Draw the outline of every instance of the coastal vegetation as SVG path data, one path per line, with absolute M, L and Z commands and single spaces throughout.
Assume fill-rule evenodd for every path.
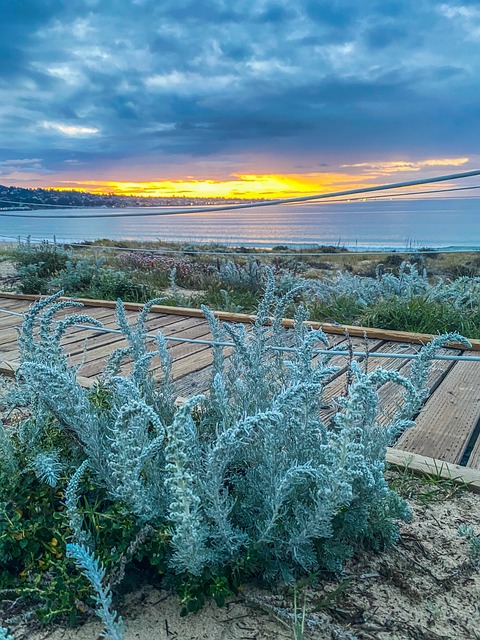
M 78 302 L 58 302 L 59 293 L 34 304 L 19 334 L 21 361 L 16 384 L 2 396 L 5 418 L 0 428 L 0 590 L 6 622 L 32 616 L 46 622 L 60 619 L 75 624 L 94 609 L 104 623 L 106 638 L 124 638 L 123 623 L 113 609 L 113 596 L 137 587 L 142 579 L 177 591 L 184 615 L 199 610 L 210 597 L 220 605 L 250 581 L 270 588 L 339 575 L 346 562 L 356 553 L 379 553 L 397 542 L 399 522 L 411 519 L 409 505 L 384 477 L 386 448 L 411 422 L 427 395 L 425 384 L 435 351 L 453 339 L 469 344 L 458 335 L 444 335 L 422 349 L 407 378 L 394 371 L 377 369 L 367 373 L 352 361 L 347 389 L 333 399 L 338 409 L 332 422 L 320 419 L 323 387 L 335 369 L 326 357 L 312 363 L 312 348 L 328 341 L 322 330 L 311 330 L 304 324 L 309 312 L 300 303 L 295 311 L 294 350 L 285 355 L 270 348 L 285 344 L 286 332 L 280 321 L 300 292 L 299 285 L 281 292 L 273 270 L 267 269 L 253 330 L 219 321 L 204 307 L 214 339 L 236 344 L 229 359 L 217 347 L 208 394 L 184 398 L 179 407 L 170 374 L 170 361 L 161 332 L 157 334 L 156 350 L 147 353 L 144 332 L 151 303 L 147 303 L 134 324 L 129 324 L 119 301 L 116 318 L 129 346 L 113 353 L 94 389 L 82 389 L 62 349 L 61 339 L 73 322 L 98 322 L 82 313 L 55 320 L 55 313 L 78 306 Z M 403 388 L 403 398 L 387 424 L 376 422 L 383 405 L 377 390 L 385 382 Z M 164 377 L 155 384 L 148 364 L 158 358 Z M 119 365 L 126 359 L 133 361 L 130 375 L 119 377 Z
M 358 255 L 338 247 L 319 247 L 314 250 L 293 252 L 286 247 L 277 247 L 269 254 L 243 248 L 233 250 L 224 246 L 170 245 L 148 249 L 123 246 L 112 250 L 108 244 L 77 247 L 65 247 L 50 243 L 35 244 L 27 242 L 4 251 L 4 256 L 15 264 L 17 275 L 5 281 L 4 287 L 26 294 L 51 294 L 59 290 L 70 296 L 144 303 L 155 297 L 161 297 L 166 305 L 198 308 L 203 304 L 222 311 L 253 313 L 260 301 L 268 267 L 273 272 L 277 294 L 297 286 L 298 291 L 286 312 L 292 317 L 299 302 L 307 306 L 311 320 L 435 334 L 457 331 L 472 338 L 480 338 L 480 257 L 476 254 L 441 254 L 431 251 L 414 254 Z
M 351 606 L 342 592 L 353 593 L 343 571 L 356 558 L 369 558 L 396 545 L 400 523 L 410 519 L 409 497 L 429 503 L 448 499 L 460 489 L 441 478 L 418 480 L 407 474 L 385 474 L 385 449 L 409 426 L 426 397 L 425 383 L 432 354 L 450 337 L 439 338 L 410 369 L 408 379 L 393 371 L 364 372 L 352 361 L 347 388 L 328 401 L 338 407 L 333 419 L 320 419 L 323 388 L 335 370 L 326 357 L 312 364 L 312 348 L 327 341 L 324 333 L 304 327 L 305 319 L 441 334 L 451 332 L 480 338 L 480 261 L 475 254 L 394 254 L 366 258 L 333 246 L 295 253 L 279 246 L 270 255 L 243 248 L 153 245 L 146 250 L 136 247 L 68 246 L 28 242 L 4 248 L 0 261 L 11 266 L 1 288 L 51 297 L 33 306 L 19 336 L 22 363 L 15 385 L 3 383 L 0 397 L 0 619 L 4 620 L 3 638 L 19 626 L 60 622 L 74 626 L 98 612 L 108 638 L 124 638 L 124 624 L 115 612 L 125 597 L 144 584 L 176 592 L 182 616 L 200 610 L 210 599 L 220 605 L 245 592 L 245 584 L 267 589 L 273 599 L 254 595 L 251 602 L 285 621 L 296 639 L 305 637 L 321 623 L 312 611 L 332 611 L 329 603 L 342 601 L 342 608 Z M 229 359 L 217 348 L 209 389 L 204 396 L 183 395 L 180 406 L 170 375 L 170 360 L 160 333 L 155 351 L 147 354 L 144 339 L 150 300 L 176 306 L 204 307 L 215 339 L 236 344 Z M 77 303 L 57 302 L 59 290 L 70 296 L 148 303 L 133 325 L 128 324 L 120 302 L 116 316 L 130 347 L 114 353 L 93 389 L 82 389 L 59 341 L 74 321 L 97 322 L 82 313 L 57 321 L 56 313 Z M 376 421 L 383 411 L 378 386 L 385 383 L 403 387 L 403 399 L 387 425 Z M 259 313 L 251 332 L 216 320 L 207 309 Z M 470 523 L 460 529 L 468 573 L 478 567 L 478 543 Z M 296 327 L 288 342 L 296 348 L 287 355 L 270 351 L 288 339 L 279 321 L 285 316 L 296 317 Z M 154 383 L 148 367 L 156 357 L 164 374 L 160 384 Z M 305 584 L 325 591 L 321 599 L 307 602 Z M 132 361 L 131 374 L 120 378 L 118 365 L 126 359 Z M 283 605 L 275 604 L 280 589 Z

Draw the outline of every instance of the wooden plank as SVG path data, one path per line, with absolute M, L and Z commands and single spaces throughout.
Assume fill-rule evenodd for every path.
M 480 418 L 476 425 L 468 444 L 472 446 L 472 450 L 469 455 L 466 464 L 467 467 L 472 467 L 472 469 L 480 469 Z
M 91 343 L 87 351 L 89 356 L 96 353 L 98 348 L 102 345 L 108 344 L 107 352 L 110 353 L 123 336 L 116 334 L 103 333 L 99 331 L 92 334 L 87 330 L 79 328 L 72 328 L 66 335 L 63 342 L 67 349 L 67 353 L 83 355 L 86 351 L 84 345 L 87 340 Z M 147 320 L 146 326 L 148 330 L 155 331 L 160 328 L 163 333 L 172 334 L 193 326 L 202 326 L 201 335 L 205 335 L 206 321 L 202 318 L 193 318 L 182 319 L 177 316 L 167 316 L 163 314 L 152 314 Z M 98 307 L 92 307 L 92 316 L 106 315 L 109 321 L 103 324 L 117 326 L 114 318 L 112 309 L 102 309 Z M 13 350 L 9 351 L 1 350 L 2 358 L 9 360 L 18 359 L 17 340 L 12 341 Z M 127 320 L 135 319 L 138 313 L 126 311 Z
M 1 361 L 0 359 L 0 374 L 10 377 L 14 377 L 19 365 L 20 364 L 8 361 L 2 359 Z
M 69 331 L 62 341 L 62 345 L 66 347 L 67 352 L 71 355 L 78 353 L 78 342 L 88 343 L 88 350 L 93 351 L 103 344 L 107 344 L 124 338 L 123 334 L 104 332 L 102 328 L 92 329 L 79 328 L 72 336 Z M 151 331 L 164 330 L 171 324 L 177 322 L 177 317 L 159 315 L 149 320 L 149 326 Z M 113 329 L 119 332 L 119 328 L 115 318 L 110 315 L 110 320 L 103 323 L 105 329 Z M 135 320 L 138 315 L 134 312 L 126 312 L 127 320 Z
M 475 469 L 480 470 L 480 434 L 477 438 L 467 462 L 466 466 Z
M 454 463 L 460 462 L 471 434 L 480 418 L 480 363 L 462 361 L 456 363 L 434 393 L 428 400 L 416 420 L 416 425 L 403 434 L 397 442 L 396 447 L 408 451 Z
M 466 485 L 468 489 L 476 493 L 480 493 L 480 471 L 441 460 L 428 457 L 395 448 L 388 448 L 386 456 L 386 461 L 390 464 L 401 469 L 408 469 L 418 475 L 431 475 L 445 479 L 450 480 L 456 484 Z
M 68 337 L 63 343 L 66 348 L 66 353 L 70 356 L 75 356 L 78 354 L 84 354 L 88 351 L 90 361 L 99 357 L 98 352 L 99 349 L 108 345 L 107 350 L 103 349 L 103 352 L 108 353 L 112 351 L 116 347 L 116 343 L 123 342 L 126 344 L 126 340 L 122 333 L 116 333 L 104 332 L 100 329 L 96 330 L 84 330 L 75 335 L 73 340 L 69 341 Z M 168 325 L 179 322 L 176 316 L 158 316 L 150 321 L 150 326 L 152 331 L 163 330 L 167 329 Z M 136 318 L 137 314 L 133 312 L 127 312 L 127 320 Z M 115 331 L 119 330 L 116 321 L 112 319 L 111 324 Z M 70 362 L 75 363 L 79 362 L 77 358 L 71 357 Z
M 75 334 L 74 340 L 69 340 L 68 337 L 62 341 L 62 345 L 67 347 L 67 352 L 71 355 L 79 354 L 78 345 L 72 344 L 80 341 L 87 344 L 88 351 L 94 351 L 102 345 L 124 340 L 124 335 L 115 333 L 106 333 L 100 330 L 83 330 L 84 335 Z M 193 319 L 179 320 L 177 316 L 164 316 L 158 315 L 150 319 L 147 326 L 148 332 L 155 332 L 159 331 L 165 335 L 170 335 L 200 324 L 204 326 L 205 322 L 200 319 Z M 104 324 L 104 328 L 113 328 L 118 330 L 118 325 L 115 319 L 112 318 L 110 322 Z M 134 312 L 127 312 L 127 319 L 135 319 L 138 315 Z
M 0 328 L 0 345 L 10 341 L 14 338 L 18 337 L 18 330 L 21 326 L 21 318 L 16 325 Z
M 175 388 L 179 395 L 186 396 L 196 393 L 202 393 L 208 391 L 213 371 L 212 364 L 208 364 L 201 369 L 197 369 L 176 379 Z M 345 337 L 339 336 L 332 336 L 330 343 L 330 348 L 335 348 L 345 342 Z M 229 357 L 232 351 L 225 348 L 224 353 L 227 361 L 225 366 L 229 367 Z M 319 355 L 314 357 L 314 362 L 318 359 L 324 357 Z M 333 357 L 329 364 L 334 364 Z M 285 354 L 286 360 L 289 354 Z M 337 356 L 338 360 L 343 357 Z
M 82 375 L 90 377 L 99 375 L 103 370 L 106 364 L 106 360 L 113 350 L 113 348 L 120 348 L 127 345 L 127 342 L 122 338 L 102 349 L 94 350 L 94 353 L 89 349 L 85 362 L 81 367 Z M 172 357 L 177 360 L 195 353 L 199 350 L 208 349 L 208 346 L 188 343 L 175 343 L 168 347 Z M 206 323 L 194 325 L 191 330 L 185 329 L 182 333 L 182 337 L 204 339 L 212 339 Z M 72 363 L 76 363 L 80 362 L 80 356 L 72 357 Z M 150 345 L 153 350 L 155 347 L 155 343 L 152 337 Z M 159 367 L 153 366 L 152 371 Z M 121 371 L 125 370 L 123 366 Z
M 177 361 L 173 363 L 172 368 L 173 379 L 178 380 L 189 374 L 193 374 L 211 365 L 213 358 L 212 350 L 209 346 L 204 350 L 199 350 L 199 353 L 191 354 L 186 358 L 183 359 L 179 362 Z M 228 356 L 232 353 L 232 347 L 225 347 L 224 353 Z M 334 358 L 344 358 L 341 356 L 334 356 Z M 331 363 L 334 363 L 333 357 Z
M 415 332 L 409 332 L 362 327 L 309 321 L 308 324 L 314 328 L 321 328 L 327 333 L 343 335 L 347 330 L 352 337 L 366 337 L 379 340 L 399 342 L 421 344 L 425 344 L 438 336 L 431 334 L 426 334 Z M 153 305 L 152 311 L 163 313 L 196 317 L 203 317 L 203 312 L 199 309 Z M 220 311 L 213 311 L 215 316 L 227 322 L 252 323 L 255 319 L 255 315 L 229 313 Z M 94 306 L 115 307 L 116 302 L 105 300 L 92 300 L 80 298 L 73 298 L 88 306 Z M 130 303 L 124 302 L 125 308 L 131 310 L 140 310 L 143 305 L 136 303 Z M 472 350 L 480 352 L 480 340 L 471 339 Z M 294 319 L 284 319 L 282 325 L 289 328 L 294 327 Z M 36 300 L 40 296 L 31 296 L 16 294 L 17 299 L 25 299 Z M 463 346 L 452 342 L 451 348 L 463 348 Z M 11 297 L 13 294 L 0 293 L 0 297 Z
M 6 327 L 0 330 L 0 346 L 4 346 L 12 342 L 17 342 L 21 328 L 21 324 L 14 326 Z
M 202 352 L 202 354 L 198 354 L 194 362 L 189 361 L 178 364 L 173 367 L 173 376 L 176 383 L 175 388 L 180 395 L 188 395 L 194 392 L 203 392 L 208 389 L 212 373 L 212 354 L 207 354 Z M 333 356 L 329 364 L 333 366 L 337 365 L 341 367 L 339 371 L 331 378 L 340 377 L 346 368 L 345 364 L 347 359 L 343 356 Z M 330 344 L 330 348 L 335 348 L 346 341 L 344 336 L 334 336 Z M 227 360 L 232 351 L 232 348 L 225 348 L 224 351 Z M 359 347 L 361 342 L 353 340 L 354 348 Z M 374 343 L 376 348 L 382 343 L 378 341 Z M 324 356 L 316 356 L 314 361 L 320 358 Z M 286 354 L 286 359 L 288 358 L 288 354 Z
M 87 338 L 92 338 L 96 335 L 101 336 L 115 336 L 118 334 L 113 334 L 101 333 L 96 330 L 92 333 L 92 330 L 76 327 L 71 327 L 67 332 L 62 339 L 62 346 L 67 347 L 66 351 L 68 352 L 68 348 L 74 349 L 76 344 L 84 345 Z M 0 340 L 0 353 L 3 358 L 10 360 L 16 359 L 18 356 L 18 337 L 15 332 L 13 339 L 11 336 L 9 341 L 4 343 L 3 340 Z M 107 321 L 103 326 L 113 325 L 111 326 L 116 327 L 116 321 L 112 318 L 111 314 L 108 314 Z M 131 312 L 133 316 L 136 316 Z
M 212 372 L 212 356 L 203 355 L 197 359 L 195 364 L 190 363 L 188 365 L 176 365 L 174 375 L 177 382 L 176 387 L 177 390 L 182 389 L 179 393 L 189 393 L 189 387 L 196 390 L 201 387 L 205 391 L 208 387 Z M 295 336 L 292 331 L 285 333 L 285 346 L 293 346 Z M 224 347 L 224 355 L 227 361 L 227 368 L 229 357 L 234 349 L 230 347 Z M 337 338 L 332 341 L 332 347 L 346 339 Z M 289 354 L 285 352 L 285 359 L 288 359 Z M 211 350 L 211 346 L 206 348 Z M 247 330 L 249 332 L 250 326 Z
M 89 311 L 88 315 L 100 321 L 107 327 L 117 323 L 110 309 L 93 308 Z M 9 329 L 0 329 L 0 344 L 7 342 L 8 334 Z M 73 326 L 68 329 L 66 336 L 71 336 L 86 329 Z M 13 326 L 10 330 L 10 338 L 13 339 L 18 335 L 15 328 Z M 127 318 L 136 317 L 135 312 L 127 312 Z M 59 321 L 62 317 L 59 315 L 54 318 Z M 23 319 L 19 318 L 18 328 L 21 324 Z M 62 316 L 68 315 L 65 312 Z M 72 313 L 76 313 L 74 309 Z
M 175 380 L 175 392 L 180 396 L 189 397 L 198 393 L 204 393 L 209 390 L 213 371 L 213 366 L 210 364 L 201 369 L 188 373 L 181 377 Z
M 29 301 L 23 300 L 13 299 L 9 299 L 5 298 L 0 301 L 0 308 L 19 312 L 23 312 L 29 308 Z
M 213 359 L 213 353 L 211 348 L 207 347 L 201 348 L 199 344 L 197 348 L 191 353 L 184 357 L 173 361 L 172 366 L 172 376 L 174 381 L 175 381 L 190 373 L 199 371 L 212 363 Z M 224 348 L 231 351 L 231 347 Z
M 23 316 L 19 316 L 11 314 L 0 314 L 0 329 L 9 327 L 10 326 L 20 326 L 24 320 Z M 88 309 L 88 315 L 89 315 L 97 319 L 99 319 L 113 315 L 111 309 L 104 309 L 100 307 L 92 307 Z M 68 315 L 72 315 L 76 313 L 83 313 L 82 307 L 74 308 L 67 308 L 61 310 L 55 314 L 55 319 L 58 320 L 63 318 Z M 28 308 L 24 310 L 21 313 L 28 311 Z
M 91 340 L 96 336 L 113 334 L 102 333 L 98 328 L 89 329 L 71 326 L 62 338 L 62 346 L 72 345 L 72 343 L 83 342 L 88 339 Z M 5 334 L 5 338 L 0 331 L 0 351 L 8 360 L 18 349 L 18 333 L 15 329 L 11 329 L 10 334 Z M 105 318 L 96 318 L 101 320 L 104 328 L 119 328 L 114 317 L 109 313 Z M 135 312 L 127 312 L 127 318 L 136 317 Z
M 0 314 L 0 328 L 6 328 L 20 324 L 23 322 L 23 317 L 14 315 L 6 314 Z
M 194 327 L 204 327 L 208 332 L 209 328 L 205 318 L 194 318 L 190 317 L 182 318 L 178 316 L 168 316 L 172 321 L 162 327 L 161 328 L 161 333 L 165 336 L 173 335 Z M 146 323 L 146 327 L 149 333 L 153 332 L 157 333 L 155 326 L 148 323 Z
M 14 328 L 10 328 L 7 330 L 0 330 L 0 353 L 6 349 L 10 350 L 12 343 L 18 343 L 18 338 L 19 332 Z
M 74 308 L 68 310 L 68 315 L 72 315 L 81 313 L 85 313 L 90 316 L 98 320 L 102 321 L 115 320 L 115 315 L 111 309 L 105 309 L 101 307 L 91 307 L 85 311 L 81 308 Z M 57 313 L 54 317 L 58 319 Z
M 391 419 L 397 409 L 398 405 L 401 401 L 403 394 L 403 388 L 396 384 L 392 383 L 388 383 L 379 389 L 379 394 L 382 405 L 382 411 L 378 418 L 379 424 L 387 424 Z M 432 395 L 451 370 L 455 363 L 454 361 L 434 360 L 432 363 L 428 377 L 427 376 L 426 386 L 429 390 L 429 396 Z M 406 361 L 399 371 L 404 376 L 409 378 L 412 364 L 412 361 Z M 458 355 L 463 352 L 444 349 L 440 349 L 438 355 Z
M 328 405 L 333 399 L 341 394 L 346 390 L 347 380 L 347 363 L 345 358 L 343 358 L 345 365 L 341 370 L 325 387 L 323 398 L 325 402 L 325 408 L 321 411 L 320 415 L 323 420 L 331 419 L 336 412 L 337 408 L 333 403 Z M 402 366 L 403 361 L 396 358 L 383 358 L 371 356 L 368 360 L 368 370 L 371 371 L 376 368 L 382 368 L 391 370 L 396 369 Z M 371 350 L 383 353 L 396 352 L 399 346 L 394 343 L 386 343 L 382 341 L 377 341 L 370 345 Z M 359 362 L 364 362 L 364 358 L 354 358 Z M 355 339 L 353 339 L 354 349 L 355 347 Z
M 17 371 L 20 365 L 18 363 L 1 360 L 0 363 L 0 375 L 4 375 L 8 377 L 15 377 Z M 91 388 L 95 381 L 84 377 L 77 375 L 77 380 L 81 386 L 87 388 Z

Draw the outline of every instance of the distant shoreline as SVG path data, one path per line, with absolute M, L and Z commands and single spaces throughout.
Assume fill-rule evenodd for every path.
M 324 245 L 305 243 L 296 243 L 277 245 L 268 245 L 255 243 L 213 242 L 196 242 L 186 243 L 182 241 L 162 240 L 151 242 L 142 239 L 124 238 L 114 238 L 86 239 L 82 241 L 60 238 L 51 235 L 43 237 L 30 236 L 30 241 L 35 244 L 46 242 L 70 246 L 74 248 L 93 248 L 116 249 L 120 251 L 169 252 L 189 253 L 202 252 L 225 254 L 248 254 L 257 255 L 263 252 L 272 255 L 276 253 L 306 255 L 310 252 L 314 254 L 326 255 L 335 255 L 346 253 L 353 255 L 398 254 L 464 253 L 475 253 L 480 252 L 480 246 L 425 246 L 419 247 L 411 246 L 351 245 Z M 27 237 L 17 236 L 0 236 L 0 244 L 9 247 L 15 246 L 19 239 L 23 242 L 27 241 Z
M 190 210 L 183 215 L 171 215 L 173 208 L 169 207 L 167 215 L 156 214 L 154 209 L 143 217 L 137 208 L 124 209 L 119 212 L 120 217 L 106 216 L 103 208 L 89 209 L 89 219 L 81 219 L 71 210 L 56 210 L 52 217 L 45 211 L 24 215 L 0 215 L 2 226 L 0 238 L 16 241 L 16 237 L 53 240 L 55 236 L 59 242 L 74 243 L 109 238 L 111 243 L 123 243 L 126 239 L 144 245 L 157 241 L 187 245 L 242 247 L 267 251 L 280 245 L 289 247 L 291 251 L 300 251 L 321 246 L 347 249 L 352 252 L 411 252 L 426 248 L 435 251 L 455 252 L 480 250 L 480 198 L 459 200 L 400 201 L 301 205 L 204 213 Z

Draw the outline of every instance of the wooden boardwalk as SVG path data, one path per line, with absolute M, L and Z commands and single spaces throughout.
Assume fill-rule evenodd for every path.
M 480 484 L 480 462 L 480 362 L 436 360 L 433 366 L 428 382 L 431 393 L 413 428 L 407 431 L 398 441 L 390 454 L 390 459 L 399 461 L 409 459 L 434 471 L 439 466 L 433 460 L 447 463 L 448 472 L 457 474 Z M 79 374 L 83 384 L 90 385 L 102 371 L 109 355 L 114 349 L 127 345 L 122 335 L 72 327 L 62 340 L 72 364 L 79 365 Z M 172 370 L 178 396 L 186 396 L 206 390 L 210 379 L 212 363 L 212 349 L 208 345 L 169 341 L 168 346 L 173 363 Z M 161 331 L 165 336 L 205 340 L 212 340 L 208 325 L 199 310 L 156 307 L 146 325 L 149 332 Z M 378 330 L 367 330 L 368 339 L 361 337 L 364 330 L 350 329 L 355 350 L 364 351 L 367 342 L 369 352 L 400 353 L 415 353 L 419 347 L 418 343 L 426 340 L 425 336 Z M 17 330 L 23 317 L 0 313 L 0 373 L 7 374 L 14 372 L 18 365 Z M 325 391 L 326 406 L 322 417 L 327 420 L 335 413 L 335 406 L 328 401 L 346 388 L 346 357 L 334 356 L 332 361 L 341 368 L 330 380 Z M 107 329 L 117 329 L 113 302 L 85 301 L 88 306 L 84 311 L 101 321 Z M 409 375 L 410 361 L 402 359 L 372 357 L 368 358 L 368 370 L 381 367 Z M 399 401 L 401 393 L 396 385 L 388 384 L 379 390 L 385 410 L 379 420 L 387 421 Z M 0 309 L 21 313 L 27 312 L 33 297 L 0 294 Z M 345 342 L 344 328 L 332 325 L 323 325 L 328 332 L 334 332 L 330 337 L 332 348 Z M 141 305 L 126 304 L 128 319 L 134 320 Z M 442 352 L 451 354 L 480 355 L 479 351 L 463 351 L 459 349 L 449 349 Z M 248 322 L 250 317 L 241 315 L 218 314 L 226 319 Z

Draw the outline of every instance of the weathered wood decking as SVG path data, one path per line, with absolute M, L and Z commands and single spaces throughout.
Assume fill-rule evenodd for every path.
M 436 360 L 428 381 L 431 393 L 413 428 L 404 434 L 389 453 L 390 461 L 403 465 L 409 463 L 419 471 L 438 472 L 441 466 L 443 475 L 460 476 L 480 491 L 480 421 L 480 362 Z M 63 343 L 72 363 L 79 366 L 79 377 L 84 385 L 91 385 L 104 368 L 106 359 L 113 350 L 126 344 L 121 335 L 72 327 L 64 337 Z M 184 396 L 203 391 L 207 388 L 211 374 L 212 350 L 208 345 L 179 342 L 168 342 L 173 364 L 172 370 L 178 396 Z M 147 327 L 150 332 L 161 330 L 164 335 L 191 339 L 212 340 L 208 325 L 200 310 L 155 307 L 148 320 Z M 367 343 L 369 352 L 400 353 L 415 353 L 428 336 L 370 329 L 364 339 L 362 330 L 358 328 L 350 329 L 354 348 L 363 351 Z M 22 321 L 22 317 L 0 313 L 0 373 L 11 374 L 18 365 L 17 330 Z M 332 361 L 341 368 L 329 381 L 325 392 L 326 406 L 323 417 L 328 420 L 335 413 L 335 406 L 327 402 L 344 389 L 346 384 L 345 356 L 334 356 Z M 102 322 L 106 328 L 117 328 L 113 302 L 84 300 L 88 307 L 85 311 Z M 400 399 L 401 391 L 394 384 L 386 384 L 380 391 L 384 412 L 380 419 L 386 421 Z M 33 296 L 18 296 L 11 294 L 0 294 L 0 309 L 23 313 L 28 310 Z M 411 363 L 402 359 L 373 357 L 368 358 L 368 371 L 379 366 L 407 374 Z M 331 335 L 331 346 L 335 347 L 345 342 L 344 328 L 333 325 L 322 325 Z M 249 322 L 250 316 L 220 313 L 225 320 Z M 480 344 L 476 341 L 473 352 L 449 349 L 443 353 L 479 355 Z M 126 304 L 128 318 L 135 319 L 139 305 Z

